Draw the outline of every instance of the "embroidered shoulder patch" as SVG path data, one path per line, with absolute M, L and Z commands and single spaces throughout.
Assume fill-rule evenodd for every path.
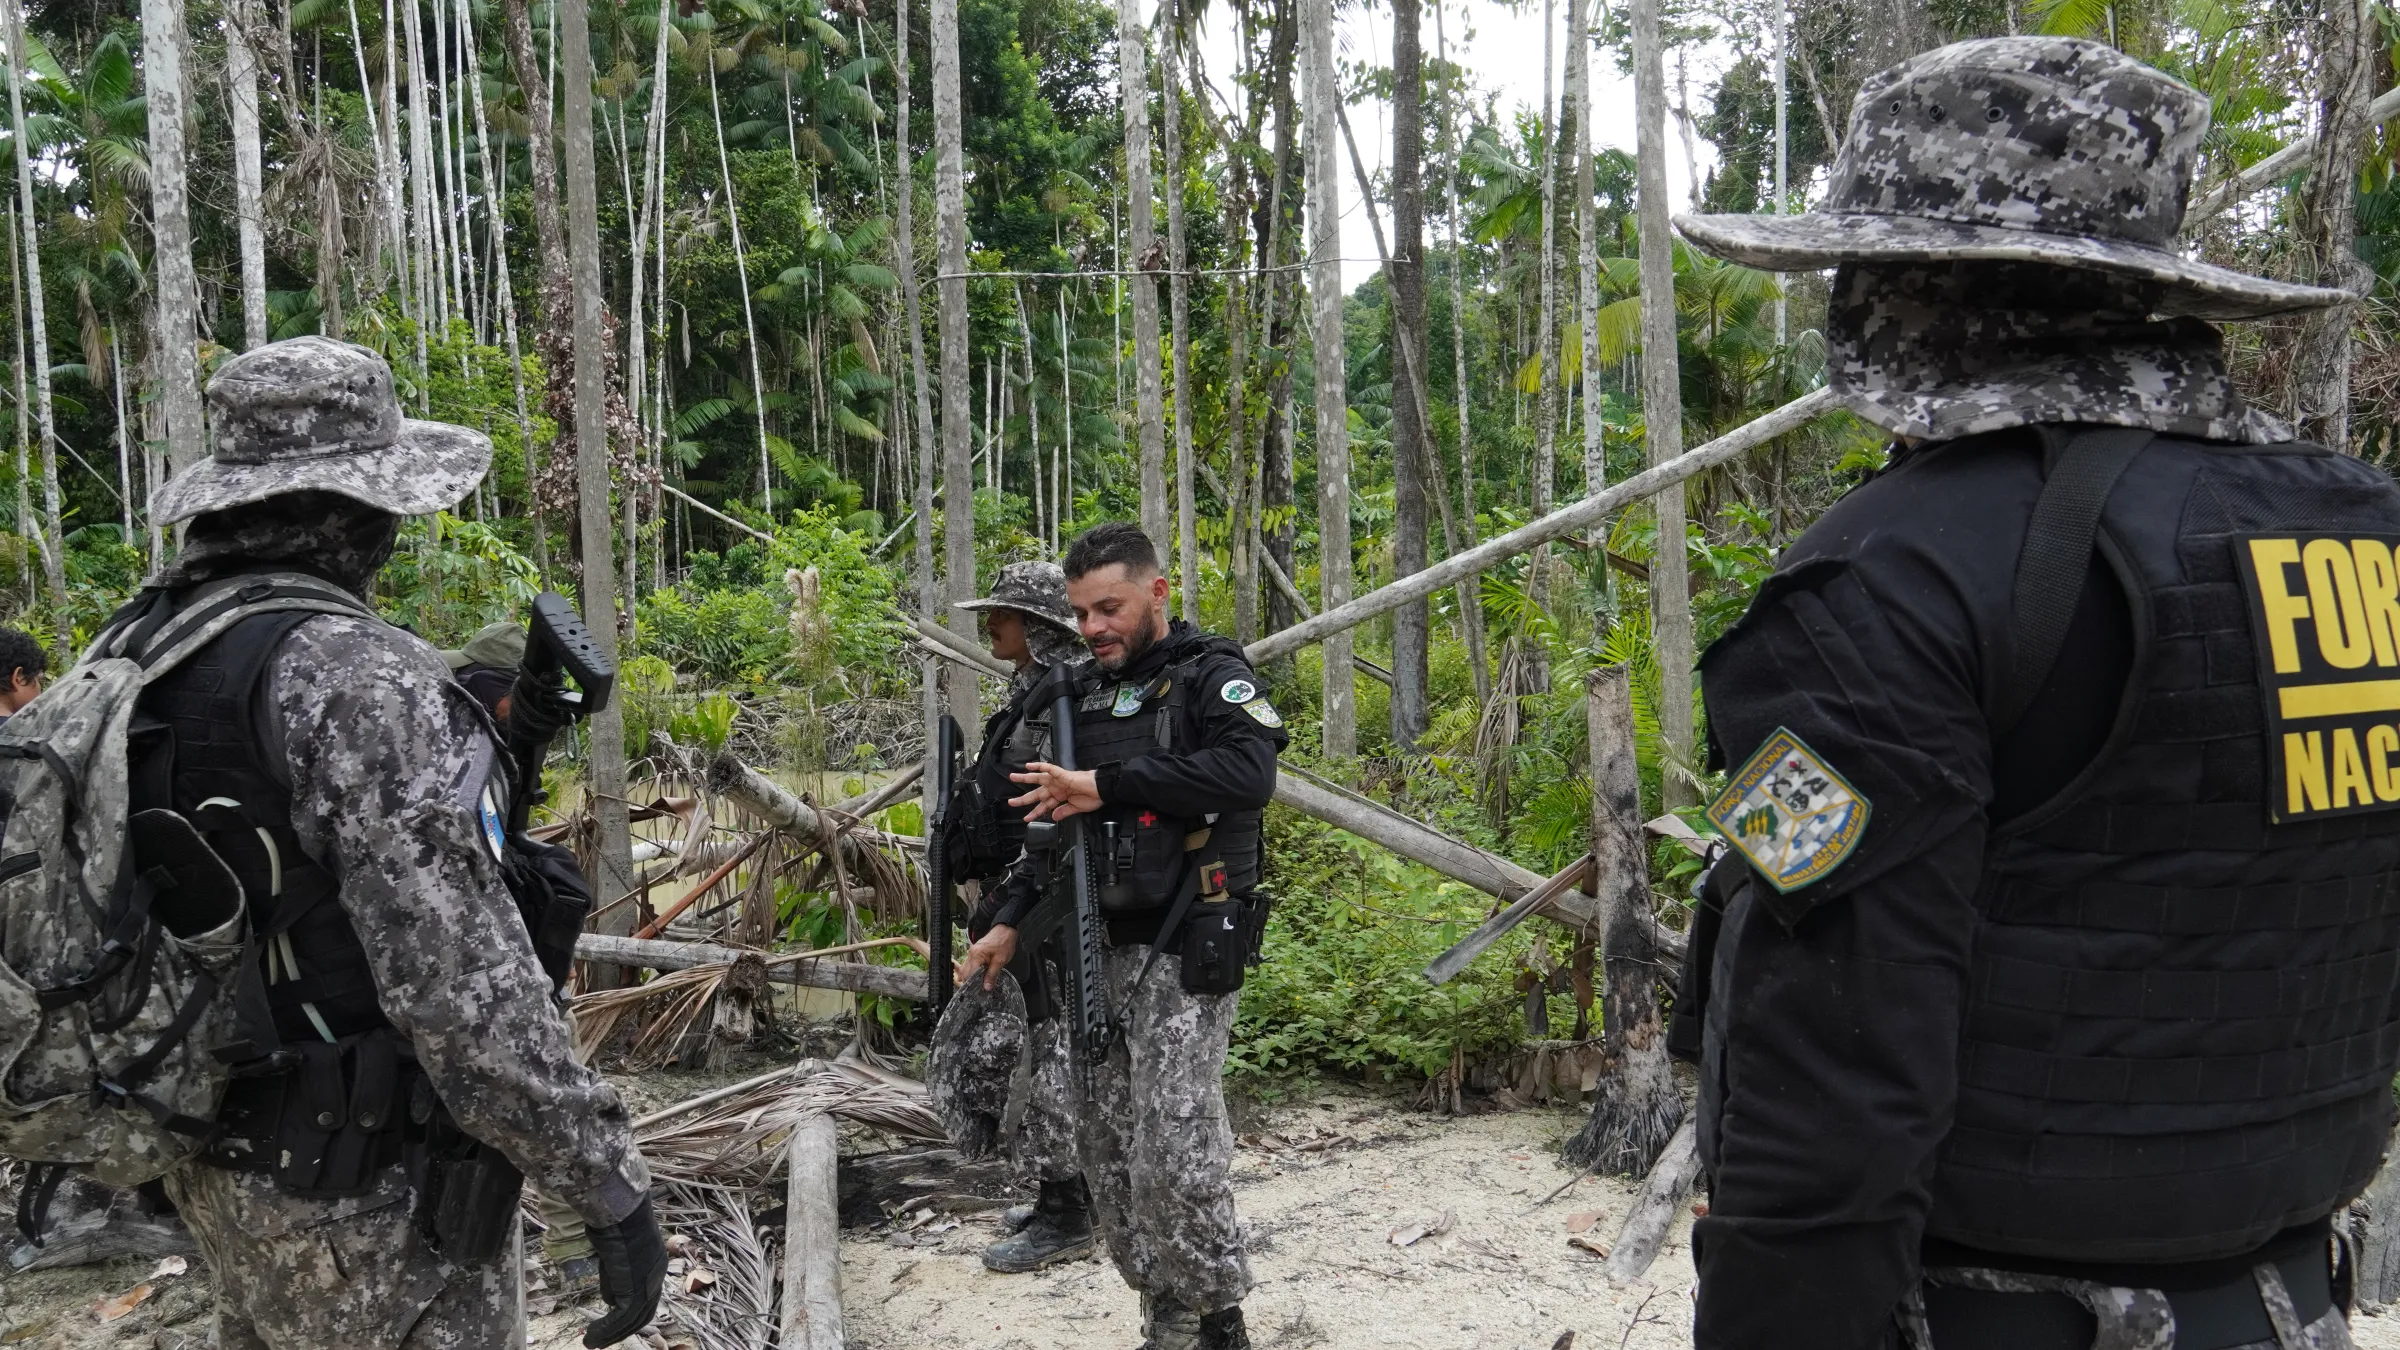
M 1120 718 L 1133 716 L 1140 711 L 1144 700 L 1144 691 L 1141 686 L 1125 685 L 1118 688 L 1111 711 L 1113 716 Z
M 1870 803 L 1787 728 L 1778 728 L 1738 771 L 1706 815 L 1780 892 L 1790 892 L 1824 877 L 1856 848 L 1868 819 Z
M 1285 723 L 1278 711 L 1265 698 L 1258 698 L 1239 705 L 1242 710 L 1263 726 L 1272 728 L 1281 726 Z
M 2232 545 L 2248 598 L 2268 755 L 2267 807 L 2270 821 L 2281 823 L 2400 808 L 2400 566 L 2400 535 L 2293 533 L 2236 537 Z
M 1258 693 L 1256 686 L 1250 681 L 1238 678 L 1227 681 L 1221 688 L 1220 695 L 1225 702 L 1236 704 L 1243 704 L 1256 697 Z

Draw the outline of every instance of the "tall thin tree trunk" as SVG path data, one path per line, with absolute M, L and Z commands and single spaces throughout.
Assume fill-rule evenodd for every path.
M 586 0 L 559 0 L 559 43 L 565 108 L 564 129 L 569 236 L 580 541 L 582 545 L 581 594 L 585 622 L 606 655 L 616 657 L 619 631 L 612 552 L 614 532 L 611 510 L 607 365 L 608 350 L 597 228 L 597 189 L 593 147 L 591 50 Z M 599 829 L 598 892 L 610 902 L 634 889 L 626 793 L 625 731 L 621 704 L 613 700 L 590 720 L 590 806 Z M 613 931 L 628 931 L 636 911 L 621 906 L 603 921 Z
M 1540 115 L 1542 228 L 1540 240 L 1538 310 L 1535 338 L 1540 386 L 1530 508 L 1535 519 L 1548 514 L 1554 502 L 1561 387 L 1556 296 L 1558 265 L 1557 238 L 1557 169 L 1559 129 L 1553 92 L 1556 0 L 1544 0 L 1543 107 Z M 1545 610 L 1550 604 L 1550 550 L 1546 544 L 1532 554 L 1529 592 L 1534 605 Z M 1533 688 L 1547 688 L 1548 668 L 1546 644 L 1536 641 L 1527 646 L 1529 680 Z
M 560 218 L 556 160 L 552 140 L 555 130 L 548 75 L 535 53 L 527 0 L 502 0 L 505 44 L 525 102 L 530 127 L 527 148 L 536 239 L 542 260 L 541 291 L 543 328 L 534 345 L 544 363 L 547 386 L 544 402 L 562 433 L 552 447 L 554 454 L 573 450 L 565 429 L 572 425 L 572 304 L 564 226 Z M 526 455 L 536 567 L 548 571 L 546 501 L 533 484 L 546 480 L 537 449 L 529 444 Z
M 1147 64 L 1140 0 L 1118 0 L 1119 33 L 1118 63 L 1127 175 L 1127 220 L 1130 235 L 1129 280 L 1132 294 L 1139 458 L 1140 516 L 1143 530 L 1163 550 L 1170 540 L 1170 517 L 1165 477 L 1164 416 L 1159 339 L 1158 298 L 1154 275 L 1155 195 L 1152 181 Z
M 1180 68 L 1184 36 L 1181 0 L 1169 0 L 1164 21 L 1163 94 L 1163 125 L 1168 226 L 1168 264 L 1173 270 L 1170 286 L 1170 327 L 1176 436 L 1175 545 L 1180 590 L 1179 613 L 1190 622 L 1199 622 L 1199 569 L 1194 496 L 1193 433 L 1194 413 L 1189 354 L 1189 290 L 1187 241 L 1185 235 L 1182 86 Z
M 28 316 L 20 267 L 18 203 L 12 195 L 6 214 L 12 297 L 12 335 L 15 352 L 14 373 L 16 530 L 35 560 L 47 560 L 47 544 L 34 512 L 31 493 L 27 334 Z M 0 0 L 9 12 L 9 42 L 12 96 L 15 88 L 16 53 L 19 49 L 15 27 L 14 0 Z M 31 568 L 27 569 L 28 603 L 32 601 Z M 22 128 L 21 116 L 12 123 L 12 128 Z M 154 552 L 150 561 L 154 567 L 158 561 Z
M 1350 601 L 1353 587 L 1349 507 L 1350 492 L 1341 261 L 1337 101 L 1342 97 L 1335 76 L 1332 0 L 1306 0 L 1301 25 L 1306 53 L 1304 80 L 1312 249 L 1310 275 L 1313 324 L 1321 605 L 1328 612 Z M 1323 643 L 1323 748 L 1328 757 L 1347 758 L 1357 753 L 1352 634 L 1343 631 Z
M 898 177 L 893 245 L 907 327 L 914 420 L 910 440 L 916 459 L 916 567 L 918 614 L 926 623 L 940 623 L 943 617 L 945 595 L 937 577 L 934 544 L 934 512 L 937 489 L 935 428 L 924 339 L 919 280 L 915 264 L 915 161 L 911 131 L 912 113 L 910 42 L 911 0 L 900 0 L 895 6 L 895 160 Z M 947 662 L 928 657 L 922 668 L 926 745 L 933 745 L 935 725 L 944 708 L 940 685 Z M 932 784 L 929 776 L 926 788 L 930 802 Z
M 1261 421 L 1258 452 L 1253 461 L 1258 475 L 1250 526 L 1259 533 L 1253 548 L 1274 559 L 1288 577 L 1297 577 L 1293 388 L 1300 307 L 1308 288 L 1299 270 L 1282 270 L 1306 253 L 1299 168 L 1301 127 L 1295 96 L 1305 77 L 1300 75 L 1302 0 L 1277 0 L 1265 78 L 1274 91 L 1273 112 L 1277 127 L 1273 180 L 1269 190 L 1259 258 L 1264 303 L 1259 312 L 1260 350 L 1274 353 L 1266 388 L 1267 415 Z M 1267 588 L 1265 626 L 1276 631 L 1299 620 L 1298 612 L 1279 588 Z M 1260 569 L 1254 568 L 1250 584 L 1255 590 Z M 1271 529 L 1263 524 L 1269 516 L 1277 522 Z
M 398 25 L 394 0 L 383 0 L 384 63 L 378 93 L 383 110 L 382 125 L 391 177 L 388 185 L 391 235 L 389 245 L 396 267 L 397 292 L 404 316 L 422 326 L 425 319 L 413 239 L 407 225 L 406 165 L 401 146 L 401 121 L 398 102 L 398 88 L 402 69 L 398 53 Z M 562 242 L 559 266 L 564 267 Z
M 1637 112 L 1637 219 L 1641 286 L 1643 403 L 1649 464 L 1656 465 L 1679 456 L 1683 447 L 1673 262 L 1665 168 L 1666 101 L 1659 0 L 1633 0 L 1632 16 Z M 1689 764 L 1693 745 L 1691 685 L 1693 642 L 1689 602 L 1683 485 L 1675 484 L 1653 498 L 1658 541 L 1650 577 L 1654 648 L 1661 675 L 1660 729 L 1669 760 Z M 1691 780 L 1672 764 L 1662 775 L 1663 804 L 1670 809 L 1695 800 Z
M 26 299 L 25 320 L 28 331 L 44 487 L 44 510 L 40 534 L 42 558 L 50 590 L 60 652 L 71 649 L 72 631 L 65 584 L 56 465 L 56 431 L 51 386 L 44 283 L 34 201 L 31 158 L 18 153 L 18 219 L 21 225 Z M 14 145 L 28 145 L 22 90 L 23 55 L 27 51 L 22 0 L 0 0 L 8 9 L 9 83 Z M 176 168 L 180 169 L 180 120 L 173 136 L 178 150 Z M 188 279 L 188 234 L 185 253 Z
M 143 0 L 144 81 L 148 118 L 156 286 L 159 320 L 158 349 L 167 356 L 160 366 L 162 406 L 166 415 L 169 463 L 176 472 L 206 456 L 197 371 L 198 320 L 190 219 L 187 202 L 184 141 L 183 0 Z M 51 514 L 57 514 L 55 481 L 47 489 Z
M 429 357 L 427 347 L 435 334 L 447 334 L 448 288 L 445 281 L 433 180 L 435 165 L 426 105 L 425 61 L 421 17 L 415 0 L 399 0 L 405 46 L 409 187 L 411 197 L 409 222 L 419 284 L 419 361 L 421 377 Z M 429 384 L 420 377 L 420 411 Z
M 493 247 L 493 275 L 499 301 L 520 438 L 526 459 L 528 514 L 534 518 L 537 549 L 541 534 L 532 503 L 537 470 L 515 302 L 507 249 L 505 155 L 494 155 L 489 129 L 488 110 L 480 78 L 473 83 L 472 99 L 478 140 L 478 153 L 486 173 L 485 195 Z M 461 35 L 473 51 L 469 0 L 457 0 Z M 537 555 L 537 571 L 547 563 Z
M 245 347 L 255 347 L 268 341 L 262 201 L 262 156 L 260 142 L 257 59 L 251 31 L 256 12 L 253 0 L 230 0 L 225 17 L 231 129 L 233 137 L 236 215 Z
M 1597 493 L 1605 483 L 1604 427 L 1598 400 L 1600 385 L 1599 344 L 1597 340 L 1598 290 L 1598 244 L 1592 140 L 1592 111 L 1588 7 L 1597 0 L 1568 0 L 1570 10 L 1568 31 L 1567 96 L 1574 109 L 1575 126 L 1570 148 L 1575 160 L 1575 178 L 1583 434 L 1584 494 Z
M 2302 201 L 2303 255 L 2308 259 L 2315 284 L 2363 293 L 2373 279 L 2371 269 L 2357 257 L 2356 187 L 2368 124 L 2366 107 L 2373 97 L 2371 52 L 2377 31 L 2365 0 L 2325 0 L 2319 12 L 2317 45 L 2319 151 Z M 2350 442 L 2350 376 L 2352 337 L 2358 307 L 2347 304 L 2311 312 L 2303 321 L 2292 364 L 2293 406 L 2302 436 L 2337 451 L 2356 453 Z
M 952 603 L 972 598 L 976 588 L 969 345 L 958 0 L 931 0 L 936 222 L 942 412 L 940 429 L 943 446 L 947 600 Z M 979 707 L 978 675 L 967 667 L 953 666 L 949 678 L 950 708 L 963 726 L 976 724 Z M 945 604 L 948 620 L 961 639 L 973 640 L 973 615 Z
M 121 511 L 121 541 L 129 547 L 133 542 L 133 494 L 131 482 L 131 430 L 127 422 L 125 392 L 125 377 L 119 335 L 112 326 L 109 337 L 114 415 L 118 456 L 118 493 Z
M 740 288 L 756 414 L 760 471 L 761 506 L 773 517 L 772 474 L 763 391 L 763 374 L 747 271 L 746 256 L 738 207 L 726 149 L 714 61 L 707 62 L 712 118 L 725 195 L 725 202 Z
M 1395 575 L 1407 576 L 1425 568 L 1428 554 L 1428 491 L 1440 489 L 1438 478 L 1429 483 L 1425 468 L 1432 460 L 1424 414 L 1430 403 L 1424 355 L 1428 347 L 1423 230 L 1423 82 L 1420 0 L 1393 0 L 1392 249 L 1388 264 L 1396 335 L 1392 413 L 1395 508 L 1393 550 Z M 1430 728 L 1429 679 L 1430 609 L 1421 599 L 1394 611 L 1390 731 L 1396 749 L 1407 755 Z
M 394 170 L 385 140 L 386 125 L 378 110 L 379 95 L 376 84 L 371 80 L 366 62 L 366 46 L 356 0 L 345 0 L 351 28 L 350 37 L 362 98 L 362 105 L 375 164 L 376 211 L 369 218 L 377 224 L 369 231 L 366 263 L 369 283 L 364 290 L 380 290 L 385 274 L 384 250 L 395 242 L 390 223 L 394 210 Z M 386 236 L 378 247 L 377 236 Z M 319 90 L 321 95 L 322 79 L 320 71 Z
M 1467 315 L 1465 282 L 1466 258 L 1458 193 L 1459 112 L 1454 103 L 1449 109 L 1444 133 L 1447 155 L 1446 194 L 1450 236 L 1454 383 L 1459 431 L 1458 451 L 1462 532 L 1469 548 L 1479 543 L 1471 427 L 1472 390 L 1469 383 L 1466 350 Z M 1488 703 L 1493 691 L 1478 579 L 1462 588 L 1462 621 L 1478 705 Z M 1446 34 L 1441 0 L 1436 0 L 1437 57 L 1447 67 Z

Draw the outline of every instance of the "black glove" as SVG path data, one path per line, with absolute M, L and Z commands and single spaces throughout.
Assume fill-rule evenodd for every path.
M 594 1350 L 615 1344 L 644 1329 L 656 1316 L 669 1260 L 663 1236 L 647 1196 L 634 1211 L 618 1224 L 588 1227 L 587 1234 L 597 1260 L 600 1291 L 609 1312 L 585 1328 L 582 1344 Z

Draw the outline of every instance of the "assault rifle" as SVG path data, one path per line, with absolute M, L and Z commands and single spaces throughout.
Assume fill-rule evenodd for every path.
M 531 605 L 527 641 L 504 728 L 515 779 L 506 828 L 510 843 L 502 865 L 539 954 L 552 907 L 562 901 L 546 882 L 520 874 L 534 865 L 521 851 L 534 847 L 521 840 L 534 806 L 546 798 L 540 786 L 543 762 L 558 731 L 605 708 L 613 689 L 617 669 L 563 596 L 543 591 Z M 428 1246 L 454 1264 L 477 1265 L 493 1260 L 516 1230 L 523 1176 L 502 1153 L 461 1130 L 447 1111 L 436 1108 L 426 1125 L 417 1163 L 419 1197 L 415 1220 Z M 579 894 L 564 903 L 562 940 L 571 946 L 572 930 L 580 928 L 588 898 Z M 529 885 L 543 898 L 538 912 L 527 912 Z M 578 689 L 565 690 L 560 676 L 571 677 Z
M 1073 1042 L 1089 1067 L 1104 1060 L 1117 1033 L 1106 986 L 1104 935 L 1087 818 L 1080 814 L 1063 821 L 1028 821 L 1025 845 L 1029 852 L 1048 856 L 1048 881 L 1043 898 L 1020 928 L 1020 942 L 1036 947 L 1055 932 L 1064 940 L 1061 976 L 1074 1020 L 1070 1024 Z M 1051 762 L 1064 769 L 1076 770 L 1074 668 L 1063 664 L 1052 667 L 1049 676 Z
M 556 732 L 605 708 L 618 671 L 563 595 L 546 591 L 536 597 L 531 607 L 527 640 L 512 701 L 507 734 L 517 787 L 510 804 L 508 833 L 520 834 L 527 828 L 533 807 L 547 798 L 541 787 L 541 768 Z M 561 688 L 561 673 L 575 680 L 576 691 Z M 530 705 L 538 702 L 553 705 L 539 708 Z
M 938 719 L 931 761 L 925 776 L 933 783 L 935 807 L 928 830 L 926 858 L 926 884 L 925 935 L 928 946 L 928 992 L 934 1018 L 938 1020 L 953 991 L 951 899 L 953 886 L 945 841 L 946 828 L 956 782 L 957 762 L 963 734 L 954 717 L 945 714 Z

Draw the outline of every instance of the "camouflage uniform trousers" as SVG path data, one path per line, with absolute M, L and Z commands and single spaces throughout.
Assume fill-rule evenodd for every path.
M 1119 1035 L 1106 1060 L 1094 1068 L 1081 1116 L 1080 1151 L 1100 1231 L 1119 1272 L 1133 1289 L 1206 1313 L 1238 1303 L 1252 1284 L 1235 1212 L 1230 1176 L 1234 1139 L 1223 1101 L 1221 1078 L 1239 995 L 1196 996 L 1182 991 L 1178 957 L 1161 955 L 1136 991 L 1133 981 L 1152 949 L 1139 945 L 1113 948 L 1106 963 L 1111 1006 L 1122 1011 Z
M 1944 1268 L 1927 1270 L 1927 1283 L 1998 1292 L 2055 1292 L 2074 1298 L 2096 1317 L 2097 1329 L 2090 1350 L 2176 1350 L 2177 1330 L 2167 1295 L 2157 1290 L 2117 1287 L 2064 1277 L 1980 1268 Z M 2256 1266 L 2251 1273 L 2274 1337 L 2237 1346 L 2230 1350 L 2353 1350 L 2344 1310 L 2337 1304 L 2304 1325 L 2278 1266 L 2270 1261 Z M 1922 1297 L 1912 1295 L 1899 1312 L 1905 1350 L 1938 1350 L 1927 1327 Z
M 1064 1013 L 1029 1023 L 1025 1043 L 1025 1070 L 1010 1109 L 1018 1114 L 1009 1136 L 1012 1159 L 1021 1172 L 1039 1181 L 1064 1182 L 1083 1176 L 1077 1142 L 1075 1091 L 1070 1028 Z
M 524 1345 L 520 1257 L 515 1240 L 488 1266 L 462 1269 L 442 1261 L 423 1247 L 413 1221 L 412 1191 L 400 1166 L 389 1167 L 367 1195 L 345 1199 L 315 1199 L 285 1194 L 269 1176 L 191 1164 L 167 1175 L 167 1190 L 196 1237 L 217 1282 L 213 1347 L 222 1350 L 493 1350 Z

